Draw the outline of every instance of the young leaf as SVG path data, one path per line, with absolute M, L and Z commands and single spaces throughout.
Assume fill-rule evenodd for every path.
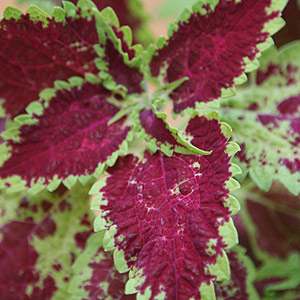
M 257 293 L 253 285 L 256 273 L 255 268 L 253 264 L 249 258 L 245 255 L 246 249 L 239 247 L 235 247 L 227 253 L 230 264 L 231 274 L 231 279 L 221 282 L 215 282 L 215 287 L 217 299 L 220 300 L 240 299 L 247 300 L 258 300 L 259 298 Z
M 300 116 L 299 112 L 300 102 L 300 90 L 299 86 L 300 74 L 299 70 L 300 62 L 298 58 L 298 54 L 300 49 L 300 43 L 297 42 L 281 48 L 279 54 L 275 49 L 271 49 L 261 62 L 262 64 L 262 69 L 258 71 L 255 79 L 257 84 L 252 85 L 233 98 L 223 102 L 224 107 L 222 117 L 223 120 L 231 125 L 237 142 L 240 143 L 243 151 L 237 156 L 249 172 L 251 177 L 261 189 L 267 192 L 270 188 L 273 180 L 278 180 L 292 193 L 296 195 L 300 194 L 300 169 L 299 152 L 300 132 L 299 128 Z
M 280 18 L 280 13 L 287 1 L 283 0 L 244 0 L 240 1 L 230 0 L 221 0 L 217 1 L 209 1 L 209 3 L 217 3 L 217 5 L 199 4 L 197 10 L 191 13 L 189 17 L 184 16 L 182 20 L 170 27 L 174 31 L 166 42 L 154 52 L 150 66 L 152 75 L 157 77 L 167 61 L 165 81 L 172 82 L 185 77 L 190 78 L 170 94 L 174 106 L 174 111 L 178 113 L 190 107 L 195 108 L 196 104 L 211 101 L 219 98 L 224 90 L 230 93 L 236 79 L 244 75 L 243 71 L 250 72 L 257 66 L 256 58 L 261 50 L 268 48 L 270 44 L 269 36 L 281 28 L 284 23 Z
M 223 280 L 229 277 L 229 267 L 227 257 L 224 251 L 237 243 L 237 235 L 230 216 L 231 210 L 228 193 L 238 188 L 238 184 L 230 178 L 230 157 L 227 153 L 229 144 L 221 129 L 221 125 L 211 114 L 206 117 L 194 117 L 187 126 L 186 135 L 190 137 L 191 144 L 206 151 L 212 151 L 211 155 L 204 156 L 175 154 L 169 158 L 159 151 L 153 154 L 146 152 L 142 160 L 132 155 L 119 158 L 114 167 L 107 169 L 109 175 L 105 180 L 105 185 L 98 183 L 92 191 L 100 191 L 101 195 L 94 199 L 93 208 L 102 210 L 95 223 L 95 230 L 109 228 L 104 237 L 104 249 L 111 250 L 115 248 L 115 263 L 123 273 L 130 269 L 130 278 L 126 286 L 127 295 L 139 291 L 138 297 L 145 299 L 188 299 L 193 298 L 197 299 L 206 294 L 214 298 L 213 279 Z
M 254 251 L 255 258 L 267 262 L 272 258 L 286 258 L 291 252 L 300 252 L 300 212 L 299 197 L 292 196 L 281 184 L 274 184 L 271 190 L 267 193 L 260 191 L 252 184 L 240 194 L 237 194 L 242 203 L 242 219 L 245 224 L 250 243 L 249 248 Z
M 198 154 L 205 155 L 210 154 L 210 152 L 204 151 L 194 146 L 185 139 L 183 135 L 179 133 L 178 129 L 172 127 L 168 122 L 167 118 L 167 114 L 163 112 L 158 112 L 154 105 L 152 109 L 146 109 L 139 111 L 135 117 L 136 128 L 135 129 L 139 135 L 139 139 L 148 141 L 148 147 L 152 152 L 156 152 L 157 149 L 159 149 L 167 155 L 171 156 L 174 151 L 178 153 L 193 154 Z
M 131 139 L 130 128 L 124 124 L 126 116 L 109 126 L 108 123 L 120 109 L 110 102 L 111 93 L 100 84 L 83 83 L 82 87 L 69 87 L 68 89 L 58 90 L 49 103 L 32 102 L 43 109 L 39 112 L 31 105 L 33 111 L 31 112 L 33 125 L 21 125 L 20 130 L 19 140 L 10 140 L 6 143 L 10 148 L 10 156 L 0 169 L 0 176 L 8 187 L 11 176 L 16 175 L 27 181 L 27 185 L 41 177 L 47 185 L 54 177 L 61 179 L 67 179 L 70 175 L 77 176 L 94 174 L 99 164 L 106 163 L 110 165 L 116 160 L 119 151 L 123 151 L 127 144 L 126 139 Z

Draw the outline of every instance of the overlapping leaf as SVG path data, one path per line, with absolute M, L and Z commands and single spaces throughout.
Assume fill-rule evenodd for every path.
M 151 109 L 147 109 L 139 110 L 133 117 L 135 120 L 135 129 L 138 133 L 138 138 L 141 140 L 146 140 L 148 143 L 148 147 L 152 152 L 156 152 L 158 149 L 163 152 L 168 156 L 171 156 L 174 151 L 178 153 L 191 154 L 197 154 L 206 155 L 211 153 L 206 151 L 205 151 L 194 146 L 188 142 L 188 138 L 185 138 L 183 134 L 179 130 L 175 128 L 170 125 L 167 119 L 167 114 L 163 112 L 158 112 L 154 104 Z
M 286 258 L 291 252 L 300 252 L 300 206 L 299 197 L 292 196 L 281 184 L 275 184 L 270 191 L 266 193 L 258 190 L 255 186 L 247 189 L 239 196 L 243 205 L 242 213 L 243 219 L 249 239 L 250 243 L 248 247 L 254 251 L 254 258 L 266 261 L 271 257 Z
M 234 221 L 238 231 L 240 244 L 247 248 L 247 253 L 255 264 L 257 271 L 255 277 L 255 287 L 261 299 L 298 299 L 299 295 L 299 275 L 300 265 L 299 256 L 300 250 L 299 227 L 300 222 L 299 197 L 292 196 L 280 183 L 273 184 L 272 189 L 267 193 L 260 191 L 253 182 L 248 181 L 243 184 L 243 190 L 238 191 L 236 195 L 240 198 L 242 207 L 241 214 L 234 216 Z
M 102 210 L 96 220 L 95 229 L 109 228 L 104 238 L 104 248 L 108 250 L 116 247 L 114 255 L 117 269 L 124 272 L 130 269 L 130 278 L 126 286 L 126 293 L 132 294 L 137 291 L 146 299 L 156 299 L 160 297 L 167 299 L 188 299 L 193 298 L 200 299 L 200 295 L 214 298 L 214 291 L 211 281 L 215 278 L 221 280 L 229 277 L 229 265 L 224 249 L 232 247 L 238 240 L 230 216 L 232 212 L 236 213 L 236 200 L 228 195 L 229 191 L 237 188 L 239 184 L 230 178 L 238 169 L 230 164 L 230 156 L 238 150 L 237 145 L 228 142 L 221 129 L 220 123 L 211 114 L 208 118 L 197 116 L 190 120 L 186 132 L 194 146 L 207 151 L 212 151 L 211 155 L 204 156 L 175 154 L 169 158 L 159 151 L 152 154 L 146 152 L 142 159 L 130 154 L 118 160 L 114 167 L 107 169 L 109 175 L 105 180 L 105 187 L 101 181 L 93 186 L 92 193 L 102 193 L 94 199 L 93 208 Z
M 11 139 L 7 142 L 9 157 L 0 168 L 0 176 L 7 187 L 18 185 L 12 176 L 17 175 L 26 181 L 28 186 L 41 177 L 47 185 L 52 178 L 65 179 L 72 175 L 77 176 L 94 174 L 98 166 L 104 163 L 113 164 L 117 158 L 119 152 L 126 153 L 127 140 L 131 138 L 130 127 L 125 126 L 126 116 L 111 124 L 108 123 L 119 111 L 118 107 L 110 102 L 111 93 L 100 84 L 80 83 L 80 78 L 74 78 L 75 85 L 64 83 L 65 88 L 57 91 L 48 104 L 48 101 L 34 102 L 28 109 L 32 114 L 17 117 L 23 124 L 19 129 L 20 133 L 18 139 Z
M 255 269 L 253 264 L 249 258 L 245 255 L 246 249 L 240 247 L 236 247 L 228 252 L 228 256 L 230 264 L 231 274 L 231 279 L 226 281 L 220 282 L 215 282 L 215 287 L 217 299 L 222 300 L 231 300 L 235 299 L 252 300 L 258 300 L 259 298 L 257 293 L 253 285 L 255 277 Z
M 124 293 L 124 282 L 127 276 L 118 274 L 114 269 L 112 255 L 99 249 L 99 241 L 96 245 L 92 240 L 99 239 L 99 234 L 93 237 L 91 221 L 93 217 L 89 212 L 89 204 L 87 194 L 88 187 L 77 186 L 73 192 L 66 192 L 63 188 L 53 193 L 44 193 L 31 198 L 21 194 L 16 194 L 12 197 L 7 206 L 7 196 L 0 195 L 0 209 L 1 213 L 0 228 L 1 239 L 0 246 L 0 262 L 1 266 L 0 283 L 0 293 L 2 299 L 24 299 L 35 300 L 68 299 L 92 299 L 94 295 L 103 300 L 107 296 L 112 296 L 112 299 L 128 299 L 121 297 Z M 86 280 L 82 281 L 77 279 L 84 273 Z
M 174 111 L 178 113 L 189 107 L 193 108 L 199 103 L 211 101 L 218 98 L 222 95 L 232 94 L 233 82 L 240 83 L 244 81 L 244 71 L 250 71 L 257 67 L 257 63 L 255 59 L 261 51 L 269 47 L 270 43 L 269 35 L 274 33 L 283 26 L 283 22 L 280 18 L 280 13 L 287 1 L 264 0 L 260 1 L 252 0 L 234 1 L 220 0 L 217 5 L 210 5 L 200 1 L 193 13 L 185 12 L 178 24 L 173 25 L 174 32 L 166 42 L 159 41 L 159 48 L 154 54 L 150 65 L 152 76 L 158 76 L 161 69 L 167 64 L 165 82 L 172 82 L 185 77 L 190 78 L 170 94 L 174 104 Z M 216 3 L 216 1 L 209 1 L 209 3 Z
M 150 32 L 146 25 L 146 21 L 148 17 L 144 11 L 142 2 L 139 0 L 94 0 L 93 2 L 95 3 L 99 10 L 101 10 L 109 6 L 113 8 L 117 15 L 119 19 L 121 26 L 128 26 L 132 29 L 133 35 L 133 43 L 140 42 L 144 44 L 147 44 L 152 41 L 152 37 Z M 74 3 L 78 3 L 78 0 L 70 0 Z
M 262 69 L 258 71 L 256 78 L 256 82 L 248 88 L 240 92 L 238 96 L 223 102 L 224 106 L 222 119 L 232 125 L 235 138 L 241 144 L 242 152 L 237 156 L 244 166 L 246 172 L 249 170 L 251 177 L 261 189 L 267 191 L 270 187 L 273 180 L 278 180 L 282 182 L 289 191 L 296 195 L 300 193 L 300 166 L 299 153 L 300 131 L 299 127 L 300 121 L 299 109 L 300 105 L 300 91 L 299 86 L 300 74 L 299 70 L 300 64 L 298 57 L 300 44 L 297 42 L 282 48 L 279 54 L 273 49 L 269 51 L 265 58 L 261 61 L 262 65 Z
M 85 1 L 81 1 L 78 8 L 69 2 L 65 2 L 66 9 L 56 8 L 53 13 L 54 17 L 50 18 L 46 13 L 34 7 L 28 10 L 29 15 L 23 15 L 15 9 L 7 8 L 3 18 L 0 23 L 0 34 L 2 42 L 0 64 L 1 68 L 7 71 L 0 76 L 0 96 L 4 101 L 4 108 L 11 117 L 24 112 L 25 107 L 33 100 L 38 100 L 40 92 L 45 88 L 53 87 L 54 80 L 66 80 L 73 76 L 85 77 L 87 73 L 96 75 L 105 69 L 116 83 L 124 85 L 130 93 L 142 91 L 141 86 L 142 77 L 137 68 L 130 67 L 125 64 L 122 56 L 111 42 L 99 45 L 98 36 L 99 29 L 103 34 L 103 30 L 95 21 L 94 14 L 100 14 L 99 12 L 87 13 L 89 6 L 85 7 Z M 103 60 L 104 51 L 108 56 Z
M 112 253 L 103 251 L 103 247 L 99 248 L 99 242 L 103 237 L 103 232 L 92 234 L 86 242 L 86 246 L 77 258 L 72 266 L 72 277 L 69 282 L 68 289 L 69 294 L 72 295 L 72 300 L 93 299 L 131 300 L 135 300 L 136 299 L 135 295 L 125 295 L 125 283 L 128 278 L 128 274 L 120 274 L 115 268 Z

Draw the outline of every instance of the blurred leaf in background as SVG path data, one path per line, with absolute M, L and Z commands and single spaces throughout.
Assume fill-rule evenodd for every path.
M 196 1 L 194 0 L 184 0 L 186 1 L 178 0 L 164 0 L 166 1 L 161 1 L 161 3 L 158 7 L 157 9 L 158 17 L 163 17 L 161 18 L 168 17 L 175 15 L 177 16 L 179 11 L 180 12 L 182 11 L 186 8 L 191 9 L 193 5 Z

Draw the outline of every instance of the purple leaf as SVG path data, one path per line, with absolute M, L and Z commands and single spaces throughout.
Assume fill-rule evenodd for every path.
M 230 211 L 225 205 L 229 191 L 226 185 L 231 176 L 230 167 L 230 157 L 226 152 L 228 144 L 227 139 L 223 134 L 217 120 L 203 117 L 196 117 L 190 121 L 185 133 L 190 136 L 193 145 L 207 151 L 213 150 L 211 155 L 205 156 L 176 154 L 171 157 L 166 156 L 159 151 L 152 155 L 146 152 L 142 161 L 132 155 L 128 155 L 118 160 L 114 167 L 106 169 L 110 176 L 106 179 L 106 185 L 101 189 L 102 201 L 107 204 L 100 205 L 102 212 L 111 229 L 116 228 L 114 239 L 115 246 L 124 253 L 125 259 L 129 268 L 136 268 L 135 275 L 144 279 L 137 284 L 137 289 L 141 294 L 151 289 L 151 300 L 163 293 L 167 299 L 189 299 L 193 297 L 200 300 L 199 289 L 216 277 L 227 277 L 224 273 L 220 275 L 211 271 L 209 265 L 224 264 L 226 270 L 226 262 L 224 249 L 229 246 L 222 236 L 220 228 L 230 224 Z M 234 236 L 234 231 L 229 225 L 228 230 Z M 109 234 L 104 239 L 104 249 L 107 239 Z M 137 279 L 133 277 L 130 281 Z
M 98 72 L 94 62 L 97 55 L 93 48 L 94 45 L 98 43 L 98 38 L 94 19 L 88 20 L 82 17 L 76 18 L 66 18 L 65 23 L 57 22 L 53 19 L 49 19 L 48 27 L 43 27 L 43 22 L 33 22 L 28 15 L 24 15 L 18 20 L 13 19 L 7 20 L 3 18 L 0 23 L 0 36 L 1 40 L 0 59 L 0 68 L 7 71 L 0 74 L 0 97 L 4 99 L 4 107 L 8 114 L 13 117 L 24 112 L 25 107 L 31 102 L 39 99 L 39 94 L 44 88 L 53 87 L 54 80 L 66 80 L 73 76 L 79 76 L 83 77 L 86 72 L 94 73 Z
M 233 87 L 234 79 L 242 75 L 245 70 L 245 64 L 244 59 L 248 57 L 252 62 L 258 53 L 257 45 L 265 42 L 269 36 L 269 32 L 263 32 L 265 24 L 280 16 L 280 11 L 275 11 L 268 14 L 267 9 L 271 4 L 272 0 L 245 0 L 237 2 L 233 0 L 220 0 L 213 11 L 206 4 L 202 10 L 208 10 L 204 13 L 192 13 L 188 20 L 178 24 L 178 28 L 169 39 L 167 45 L 156 51 L 151 62 L 151 72 L 153 76 L 158 76 L 161 69 L 167 61 L 167 70 L 165 81 L 169 83 L 188 76 L 189 80 L 185 82 L 170 94 L 174 104 L 174 111 L 178 113 L 189 107 L 194 108 L 197 102 L 208 102 L 220 97 L 223 89 Z
M 170 130 L 168 130 L 166 123 L 160 118 L 159 118 L 153 113 L 152 109 L 147 109 L 149 110 L 143 110 L 139 113 L 139 117 L 141 125 L 144 129 L 147 135 L 148 135 L 154 138 L 159 142 L 163 144 L 168 143 L 173 146 L 180 145 L 172 134 Z
M 80 176 L 94 173 L 99 163 L 104 163 L 113 154 L 118 151 L 122 143 L 126 140 L 130 128 L 124 125 L 125 117 L 110 125 L 107 124 L 115 115 L 120 110 L 107 99 L 112 95 L 99 84 L 95 85 L 86 83 L 80 88 L 75 86 L 70 90 L 59 90 L 40 116 L 32 115 L 36 123 L 32 125 L 23 125 L 20 129 L 20 142 L 10 140 L 6 143 L 11 147 L 11 156 L 0 169 L 0 178 L 7 178 L 17 174 L 29 184 L 32 179 L 45 178 L 46 183 L 56 175 L 63 180 L 70 175 Z
M 98 74 L 105 60 L 107 71 L 112 76 L 111 80 L 126 87 L 129 94 L 143 92 L 141 85 L 143 76 L 136 67 L 131 67 L 125 64 L 123 57 L 108 38 L 106 45 L 99 45 L 97 30 L 93 15 L 88 18 L 81 17 L 78 10 L 76 17 L 66 17 L 64 22 L 56 22 L 53 18 L 48 20 L 47 27 L 41 22 L 33 22 L 28 15 L 22 15 L 19 20 L 12 19 L 8 20 L 3 18 L 0 23 L 0 37 L 3 45 L 0 50 L 0 66 L 7 71 L 0 76 L 0 97 L 4 99 L 4 107 L 9 116 L 13 117 L 24 112 L 26 106 L 31 102 L 39 99 L 39 93 L 46 88 L 53 87 L 54 81 L 59 80 L 66 80 L 74 76 L 85 77 L 86 73 Z M 106 57 L 99 57 L 95 50 L 95 45 L 102 47 Z M 127 44 L 123 40 L 123 34 L 118 35 L 123 45 Z M 134 56 L 134 51 L 128 48 L 129 54 Z M 99 62 L 96 67 L 95 61 Z

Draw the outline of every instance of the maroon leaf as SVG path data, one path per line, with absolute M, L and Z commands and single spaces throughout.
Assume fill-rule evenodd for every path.
M 129 94 L 136 93 L 141 93 L 144 91 L 141 85 L 143 79 L 143 75 L 139 71 L 137 68 L 130 67 L 125 64 L 122 56 L 115 47 L 112 42 L 108 39 L 105 46 L 105 55 L 104 59 L 108 64 L 108 71 L 109 73 L 117 83 L 122 85 L 127 88 Z
M 0 73 L 0 97 L 4 99 L 4 107 L 9 115 L 12 117 L 24 112 L 25 107 L 32 101 L 39 99 L 39 92 L 48 87 L 52 87 L 55 80 L 66 80 L 72 76 L 84 76 L 85 72 L 97 73 L 98 71 L 94 64 L 94 59 L 98 56 L 92 47 L 98 43 L 98 38 L 94 19 L 88 20 L 82 17 L 76 18 L 66 18 L 65 24 L 57 22 L 53 19 L 49 19 L 49 23 L 45 29 L 42 22 L 33 22 L 27 14 L 18 20 L 12 19 L 8 20 L 2 19 L 0 23 L 0 37 L 1 41 L 0 56 L 0 68 L 7 71 Z
M 117 28 L 114 26 L 112 27 L 117 38 L 121 40 L 122 51 L 128 54 L 129 60 L 131 60 L 135 55 L 135 50 L 127 44 L 127 43 L 124 39 L 124 32 L 118 28 Z
M 228 144 L 227 139 L 223 134 L 217 120 L 209 120 L 204 117 L 196 117 L 190 121 L 186 131 L 191 138 L 192 144 L 207 151 L 212 150 L 212 154 L 207 156 L 187 155 L 176 154 L 169 158 L 160 152 L 151 155 L 146 152 L 144 157 L 141 161 L 131 154 L 119 159 L 113 168 L 106 169 L 110 175 L 106 180 L 106 185 L 101 190 L 102 200 L 108 204 L 100 206 L 106 220 L 112 221 L 112 225 L 116 226 L 117 232 L 114 237 L 114 243 L 118 249 L 124 251 L 128 266 L 142 272 L 142 276 L 146 279 L 140 282 L 137 288 L 143 294 L 147 288 L 151 288 L 151 300 L 161 293 L 165 293 L 165 299 L 189 299 L 193 297 L 200 300 L 199 286 L 203 283 L 207 283 L 215 277 L 208 270 L 208 264 L 214 265 L 219 256 L 223 254 L 223 249 L 227 246 L 218 229 L 220 225 L 229 222 L 229 210 L 224 205 L 228 195 L 228 190 L 225 185 L 230 178 L 229 164 L 230 156 L 225 152 Z M 208 245 L 212 238 L 215 242 L 210 252 Z
M 7 71 L 0 76 L 0 97 L 4 99 L 4 107 L 8 114 L 12 117 L 24 112 L 25 107 L 34 100 L 38 100 L 39 94 L 44 88 L 53 87 L 54 80 L 66 80 L 73 76 L 83 77 L 87 73 L 98 74 L 98 70 L 94 62 L 98 56 L 93 47 L 98 44 L 98 35 L 94 18 L 87 19 L 79 16 L 66 18 L 64 23 L 49 19 L 49 24 L 45 27 L 42 22 L 33 22 L 27 14 L 18 20 L 12 19 L 8 20 L 2 19 L 0 23 L 0 37 L 3 45 L 0 50 L 0 66 Z M 143 76 L 137 68 L 127 66 L 124 62 L 123 58 L 111 41 L 107 40 L 107 45 L 101 45 L 104 49 L 108 72 L 112 75 L 112 80 L 125 86 L 129 93 L 139 93 L 143 91 L 141 84 Z M 130 55 L 134 55 L 133 50 L 127 49 Z M 119 37 L 124 45 L 123 36 L 119 34 Z
M 143 128 L 146 135 L 146 137 L 142 136 L 143 139 L 150 140 L 155 139 L 156 144 L 161 145 L 165 145 L 169 146 L 173 150 L 177 146 L 183 146 L 178 143 L 176 137 L 176 133 L 174 134 L 171 129 L 163 119 L 157 117 L 154 113 L 152 109 L 146 109 L 148 110 L 143 110 L 139 112 L 139 120 L 141 127 L 137 129 L 141 132 Z
M 188 76 L 190 78 L 170 94 L 174 104 L 174 111 L 178 113 L 189 107 L 195 107 L 196 102 L 208 102 L 220 97 L 222 88 L 226 89 L 233 86 L 234 79 L 243 74 L 245 67 L 244 58 L 254 59 L 258 51 L 256 47 L 259 43 L 263 43 L 270 35 L 266 32 L 262 32 L 265 24 L 278 17 L 280 12 L 276 11 L 268 15 L 266 10 L 271 4 L 271 0 L 246 0 L 237 2 L 233 0 L 220 0 L 213 12 L 205 6 L 208 11 L 204 16 L 199 13 L 192 13 L 187 22 L 179 22 L 177 31 L 170 37 L 166 46 L 156 52 L 151 63 L 151 72 L 153 76 L 158 76 L 160 70 L 166 61 L 168 63 L 165 81 L 172 82 Z
M 45 178 L 46 182 L 57 174 L 59 178 L 65 179 L 70 175 L 76 175 L 93 174 L 99 163 L 103 163 L 114 153 L 119 150 L 119 147 L 126 138 L 130 128 L 124 125 L 124 118 L 110 125 L 108 123 L 120 109 L 107 101 L 111 94 L 106 90 L 100 84 L 96 85 L 85 83 L 81 88 L 75 87 L 70 90 L 62 90 L 57 92 L 55 97 L 50 102 L 49 107 L 45 108 L 43 114 L 40 116 L 33 115 L 33 119 L 38 121 L 33 125 L 23 125 L 20 129 L 20 142 L 8 141 L 8 145 L 11 146 L 11 156 L 0 169 L 0 178 L 6 178 L 13 175 L 18 175 L 29 183 L 32 179 Z

